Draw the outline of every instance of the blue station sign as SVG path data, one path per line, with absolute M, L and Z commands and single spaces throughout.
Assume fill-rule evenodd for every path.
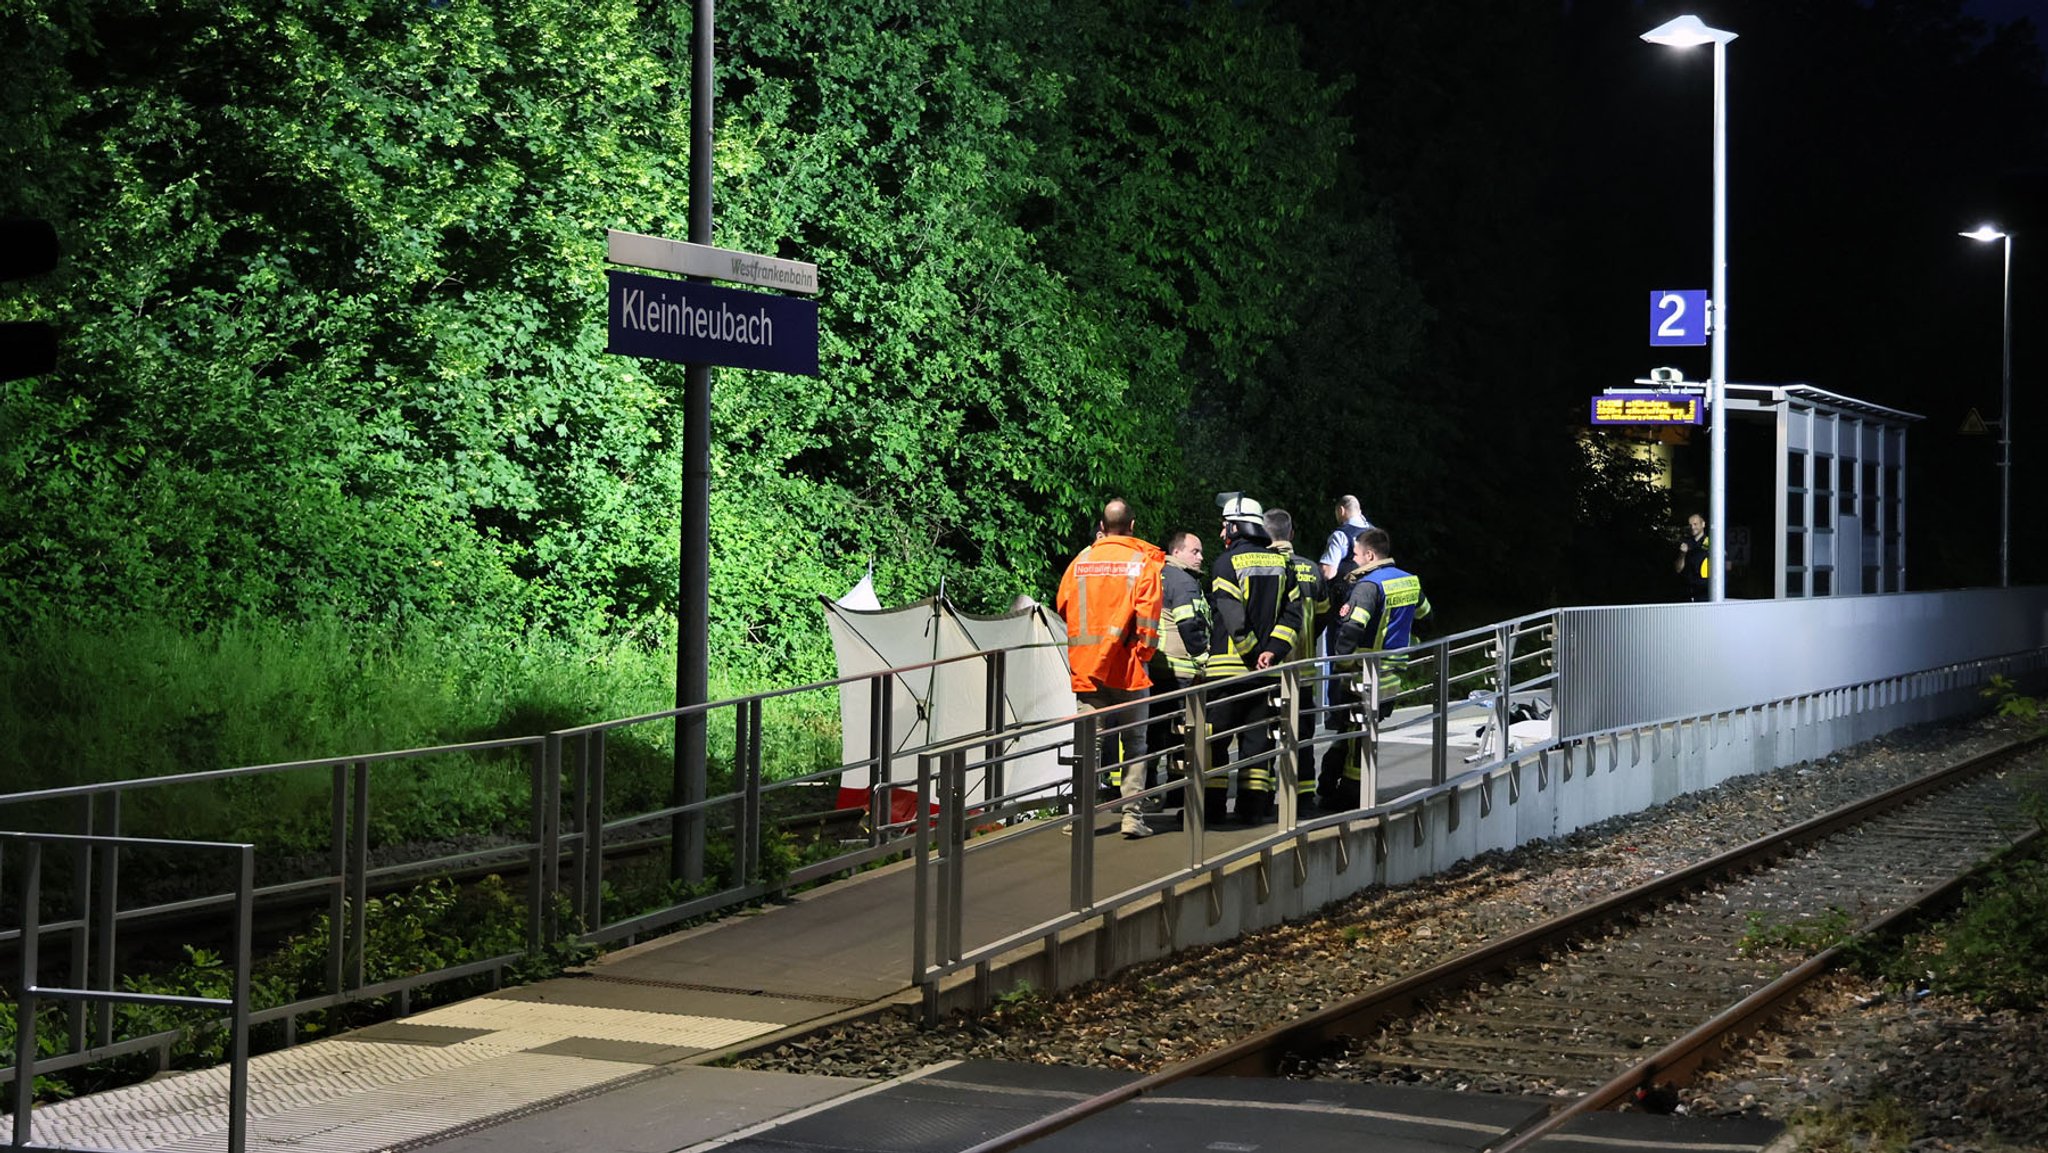
M 1694 346 L 1708 344 L 1710 334 L 1707 290 L 1653 290 L 1650 295 L 1650 346 Z
M 1642 393 L 1611 393 L 1591 397 L 1591 424 L 1596 425 L 1652 425 L 1703 424 L 1701 397 L 1683 393 Z
M 607 352 L 684 363 L 736 367 L 815 376 L 819 374 L 818 305 L 812 301 L 608 269 L 609 322 Z

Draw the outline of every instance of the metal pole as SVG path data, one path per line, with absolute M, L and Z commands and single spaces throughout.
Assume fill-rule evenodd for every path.
M 2000 426 L 2001 456 L 2001 524 L 2000 547 L 2000 588 L 2009 588 L 2009 536 L 2010 514 L 2011 446 L 2011 273 L 2012 237 L 2009 231 L 2004 238 L 2004 275 L 2002 341 L 2002 402 Z
M 1713 258 L 1712 279 L 1713 323 L 1708 403 L 1713 421 L 1710 452 L 1709 599 L 1715 603 L 1726 599 L 1726 463 L 1729 429 L 1725 410 L 1727 301 L 1726 208 L 1726 39 L 1714 39 L 1713 214 Z
M 708 700 L 708 590 L 711 375 L 709 364 L 686 365 L 684 400 L 685 470 L 681 511 L 681 542 L 677 661 L 677 707 L 686 708 Z M 690 241 L 707 245 L 713 243 L 712 204 L 713 0 L 696 0 L 693 28 L 690 169 Z M 693 804 L 706 796 L 706 719 L 702 711 L 678 718 L 672 805 Z M 702 879 L 705 823 L 701 809 L 673 817 L 671 876 L 694 883 Z

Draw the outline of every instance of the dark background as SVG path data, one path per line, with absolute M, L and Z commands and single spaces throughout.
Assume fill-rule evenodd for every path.
M 1998 437 L 1958 432 L 1969 408 L 1996 422 L 2000 400 L 2001 248 L 1955 235 L 1989 220 L 2013 235 L 2013 581 L 2043 579 L 2037 451 L 2048 424 L 2038 393 L 2039 303 L 2048 292 L 2041 214 L 2048 201 L 2048 106 L 2041 83 L 2040 3 L 1958 3 L 1953 0 L 1767 0 L 1686 5 L 1584 0 L 1563 5 L 1327 3 L 1282 5 L 1304 29 L 1312 62 L 1327 75 L 1359 77 L 1349 96 L 1365 193 L 1394 208 L 1413 269 L 1439 316 L 1431 351 L 1446 396 L 1493 397 L 1530 419 L 1553 405 L 1583 414 L 1587 397 L 1668 364 L 1695 381 L 1708 376 L 1708 349 L 1648 347 L 1648 290 L 1711 286 L 1712 48 L 1676 50 L 1640 41 L 1641 33 L 1684 11 L 1739 35 L 1728 47 L 1728 373 L 1734 383 L 1803 384 L 1923 415 L 1908 436 L 1908 583 L 1916 589 L 1997 583 Z M 1663 580 L 1638 539 L 1613 539 L 1582 523 L 1558 565 L 1611 572 L 1609 582 L 1578 572 L 1562 600 L 1628 599 Z M 1678 452 L 1672 519 L 1705 505 L 1704 437 Z M 1515 478 L 1479 442 L 1461 447 L 1476 474 L 1497 473 L 1498 482 L 1446 495 L 1453 502 L 1515 499 Z M 1747 489 L 1771 480 L 1730 470 L 1734 525 Z M 1516 457 L 1515 428 L 1502 425 L 1500 450 Z M 1535 539 L 1527 555 L 1554 556 Z

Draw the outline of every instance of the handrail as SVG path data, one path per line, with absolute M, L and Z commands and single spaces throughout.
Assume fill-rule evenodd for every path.
M 0 831 L 0 846 L 19 845 L 24 859 L 18 896 L 20 921 L 14 1002 L 16 1034 L 13 1066 L 11 1148 L 32 1146 L 35 1079 L 39 1067 L 37 1034 L 39 1002 L 45 999 L 91 1004 L 133 1003 L 227 1009 L 229 1041 L 228 1153 L 242 1153 L 246 1147 L 249 1089 L 248 1071 L 253 929 L 254 848 L 252 844 L 126 837 L 115 835 L 33 833 Z M 122 847 L 138 847 L 231 851 L 236 855 L 238 870 L 234 907 L 235 941 L 230 996 L 222 998 L 146 993 L 110 988 L 72 987 L 43 984 L 40 960 L 43 846 L 48 845 L 106 849 L 109 859 L 103 892 L 82 885 L 88 903 L 95 898 L 110 908 L 119 908 L 118 874 L 111 861 Z M 101 950 L 112 953 L 113 940 L 102 941 Z M 92 922 L 92 908 L 87 908 L 80 919 Z

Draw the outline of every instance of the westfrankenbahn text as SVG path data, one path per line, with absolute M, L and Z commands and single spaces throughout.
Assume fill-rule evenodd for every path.
M 618 270 L 607 270 L 609 306 L 607 352 L 686 364 L 719 365 L 816 376 L 819 371 L 817 302 L 774 294 L 733 289 Z
M 722 303 L 715 309 L 691 306 L 687 295 L 671 301 L 665 291 L 652 300 L 642 288 L 625 289 L 622 305 L 622 321 L 628 327 L 639 332 L 678 335 L 723 342 L 773 346 L 775 342 L 773 322 L 765 307 L 750 315 L 733 312 Z

